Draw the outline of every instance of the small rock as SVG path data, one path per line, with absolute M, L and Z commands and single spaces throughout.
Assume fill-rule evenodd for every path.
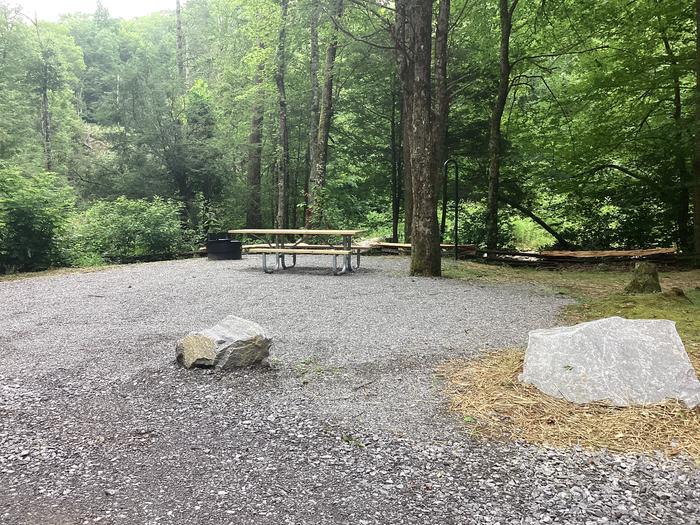
M 261 363 L 268 357 L 272 341 L 257 323 L 234 316 L 229 316 L 214 326 L 199 332 L 192 332 L 176 343 L 176 359 L 185 368 L 201 367 L 208 368 L 226 369 L 256 365 Z

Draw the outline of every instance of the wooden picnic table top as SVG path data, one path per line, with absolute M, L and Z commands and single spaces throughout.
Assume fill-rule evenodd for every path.
M 365 230 L 325 230 L 303 229 L 235 229 L 230 231 L 227 233 L 234 234 L 265 235 L 294 235 L 311 236 L 315 235 L 322 236 L 353 236 L 361 233 Z

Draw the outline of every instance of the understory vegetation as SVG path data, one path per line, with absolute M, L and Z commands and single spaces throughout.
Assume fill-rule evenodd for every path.
M 415 242 L 417 258 L 434 259 L 438 240 L 452 241 L 458 187 L 459 240 L 492 248 L 631 248 L 675 245 L 690 254 L 699 234 L 700 163 L 693 164 L 698 122 L 696 17 L 693 2 L 639 0 L 521 2 L 500 0 L 396 0 L 390 2 L 327 0 L 173 0 L 172 10 L 128 20 L 114 18 L 98 1 L 93 13 L 67 13 L 57 22 L 37 21 L 7 0 L 0 2 L 0 273 L 144 257 L 168 257 L 191 250 L 209 230 L 245 227 L 364 227 L 368 237 Z M 439 274 L 434 262 L 411 266 L 416 273 Z M 453 166 L 443 174 L 445 160 L 456 160 L 459 178 Z

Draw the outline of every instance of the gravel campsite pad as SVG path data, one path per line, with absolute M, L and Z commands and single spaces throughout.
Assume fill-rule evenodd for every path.
M 472 441 L 462 429 L 463 423 L 446 412 L 440 384 L 432 370 L 447 359 L 467 356 L 479 350 L 524 344 L 529 329 L 552 326 L 566 299 L 524 286 L 468 284 L 448 279 L 416 279 L 406 276 L 406 258 L 364 258 L 360 273 L 333 278 L 324 259 L 304 258 L 296 269 L 265 276 L 255 256 L 241 261 L 213 262 L 194 260 L 145 264 L 0 283 L 0 523 L 26 525 L 95 523 L 120 524 L 349 524 L 698 523 L 700 515 L 700 473 L 688 461 Z M 232 314 L 260 323 L 274 338 L 272 368 L 220 373 L 205 370 L 185 371 L 174 364 L 174 342 L 189 331 L 205 328 Z

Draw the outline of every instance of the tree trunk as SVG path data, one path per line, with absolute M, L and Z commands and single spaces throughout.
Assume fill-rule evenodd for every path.
M 437 182 L 442 179 L 443 192 L 442 201 L 442 213 L 440 225 L 440 236 L 441 242 L 444 237 L 446 225 L 447 199 L 447 193 L 448 182 L 446 173 L 441 178 L 443 165 L 447 158 L 447 127 L 449 111 L 449 97 L 447 83 L 448 41 L 450 6 L 450 0 L 440 0 L 435 40 L 435 109 L 433 126 L 434 163 L 433 172 Z
M 399 163 L 400 148 L 397 135 L 396 100 L 396 86 L 392 86 L 391 113 L 391 125 L 390 129 L 391 137 L 391 186 L 392 208 L 392 242 L 398 242 L 398 231 L 400 212 L 400 186 L 399 182 L 400 172 L 400 161 Z
M 500 74 L 497 95 L 493 106 L 490 127 L 490 134 L 488 147 L 489 161 L 489 177 L 487 223 L 487 249 L 494 249 L 498 247 L 498 210 L 500 179 L 501 147 L 501 123 L 509 91 L 511 67 L 509 56 L 510 39 L 512 28 L 512 16 L 519 0 L 513 0 L 512 7 L 509 7 L 508 0 L 499 0 L 500 24 L 501 31 L 499 56 Z
M 571 249 L 572 247 L 570 243 L 560 234 L 556 231 L 542 219 L 524 206 L 516 202 L 505 197 L 501 196 L 500 200 L 515 209 L 519 211 L 524 215 L 532 220 L 555 238 L 561 247 L 565 249 Z
M 695 151 L 693 163 L 693 197 L 694 204 L 693 208 L 694 226 L 694 242 L 695 266 L 700 268 L 700 0 L 696 0 L 695 5 L 696 13 L 696 75 L 695 98 L 695 134 L 694 141 Z
M 249 154 L 247 183 L 248 187 L 249 195 L 246 212 L 246 228 L 262 228 L 261 201 L 261 172 L 262 144 L 264 109 L 262 86 L 263 82 L 262 74 L 265 66 L 261 63 L 258 67 L 254 81 L 256 85 L 256 98 L 252 110 L 251 129 L 248 142 Z
M 432 0 L 412 0 L 407 11 L 409 22 L 414 32 L 412 49 L 413 79 L 410 151 L 413 203 L 413 215 L 411 235 L 411 275 L 437 276 L 441 275 L 441 258 L 437 217 L 437 180 L 433 173 L 433 152 L 431 116 L 431 63 L 432 25 Z
M 402 132 L 402 156 L 404 195 L 404 236 L 405 242 L 410 243 L 411 241 L 414 205 L 413 200 L 411 153 L 412 128 L 412 118 L 413 112 L 411 91 L 412 93 L 412 81 L 408 90 L 403 92 L 402 101 L 401 124 Z
M 182 26 L 181 9 L 181 4 L 180 0 L 176 0 L 176 57 L 178 72 L 183 88 L 186 84 L 185 52 L 185 44 Z
M 46 63 L 46 58 L 42 57 L 44 61 L 42 66 L 43 68 L 43 74 L 41 90 L 42 100 L 41 112 L 42 122 L 42 133 L 43 137 L 45 169 L 50 172 L 53 168 L 52 136 L 51 125 L 51 118 L 48 91 L 48 66 Z
M 446 226 L 446 222 L 448 202 L 448 174 L 446 169 L 442 169 L 443 176 L 442 177 L 442 205 L 440 227 L 440 239 L 442 243 L 445 235 Z M 456 200 L 456 194 L 455 197 Z
M 278 92 L 279 112 L 279 148 L 277 178 L 278 193 L 277 202 L 276 224 L 278 228 L 288 228 L 288 221 L 287 190 L 289 178 L 289 137 L 287 119 L 287 104 L 285 86 L 285 80 L 286 60 L 285 56 L 286 38 L 286 28 L 288 9 L 288 0 L 281 0 L 281 23 L 279 33 L 277 55 L 277 67 L 275 77 Z
M 319 109 L 320 104 L 319 97 L 320 90 L 318 77 L 319 61 L 318 27 L 320 14 L 320 0 L 313 0 L 311 5 L 310 34 L 310 79 L 311 95 L 308 156 L 308 171 L 305 178 L 304 191 L 304 221 L 307 228 L 311 227 L 310 186 L 311 181 L 317 181 L 316 168 L 318 162 L 317 143 L 318 139 Z
M 412 50 L 413 30 L 407 19 L 407 4 L 410 0 L 396 0 L 396 12 L 394 35 L 396 46 L 396 57 L 401 88 L 401 164 L 403 175 L 404 197 L 404 242 L 410 242 L 412 229 L 413 207 L 412 178 L 410 157 L 411 145 L 412 96 L 413 82 L 413 61 L 411 56 Z
M 326 182 L 328 153 L 328 145 L 333 113 L 333 99 L 334 69 L 338 46 L 338 29 L 335 19 L 332 39 L 327 50 L 324 68 L 324 83 L 321 98 L 319 114 L 318 136 L 316 146 L 316 163 L 312 157 L 311 179 L 310 183 L 311 189 L 309 204 L 309 225 L 314 226 L 319 226 L 323 224 L 324 218 L 324 209 L 323 194 Z M 336 0 L 333 15 L 336 20 L 343 15 L 344 0 Z
M 448 40 L 450 5 L 450 0 L 440 0 L 440 4 L 435 36 L 435 110 L 433 124 L 434 164 L 433 172 L 438 181 L 441 177 L 441 169 L 447 157 L 447 127 L 449 111 L 449 98 L 447 82 Z
M 671 193 L 670 202 L 676 209 L 677 243 L 682 250 L 687 251 L 690 247 L 689 213 L 690 201 L 690 188 L 691 182 L 683 146 L 684 125 L 682 115 L 681 83 L 678 71 L 678 61 L 667 37 L 663 35 L 662 39 L 671 67 L 670 69 L 673 83 L 674 95 L 674 110 L 673 114 L 674 124 L 674 162 L 680 191 Z

